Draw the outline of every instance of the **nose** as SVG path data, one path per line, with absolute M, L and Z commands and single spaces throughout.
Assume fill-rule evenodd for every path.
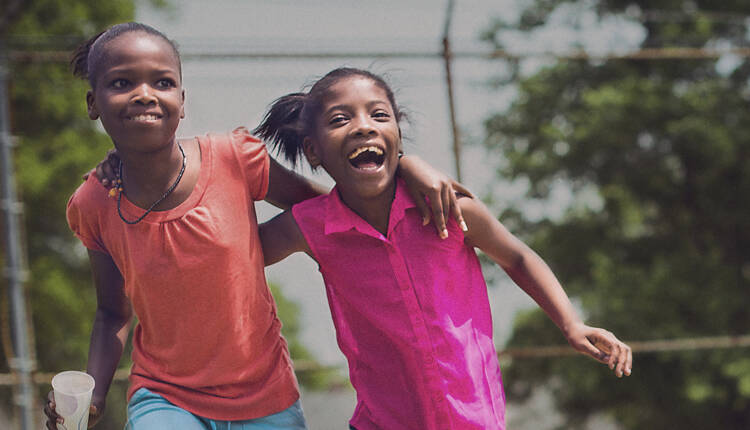
M 158 99 L 156 98 L 152 89 L 147 83 L 143 83 L 137 86 L 132 100 L 136 103 L 145 104 L 145 105 L 158 103 Z
M 356 115 L 353 119 L 354 126 L 351 132 L 356 136 L 375 135 L 377 131 L 372 122 L 372 118 L 367 114 L 359 114 L 361 115 Z

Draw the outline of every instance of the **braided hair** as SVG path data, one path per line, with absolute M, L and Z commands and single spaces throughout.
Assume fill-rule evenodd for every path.
M 158 37 L 167 42 L 172 49 L 179 65 L 181 75 L 181 64 L 179 52 L 176 43 L 169 39 L 164 34 L 152 27 L 141 23 L 133 22 L 129 22 L 115 25 L 89 39 L 82 44 L 73 52 L 70 63 L 73 74 L 79 78 L 88 80 L 93 89 L 95 86 L 99 67 L 107 55 L 106 44 L 124 34 L 132 32 L 141 32 Z

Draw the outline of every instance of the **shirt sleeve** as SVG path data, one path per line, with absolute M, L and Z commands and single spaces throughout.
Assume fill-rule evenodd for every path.
M 66 213 L 67 219 L 69 226 L 75 235 L 82 243 L 86 248 L 97 251 L 107 253 L 107 251 L 102 243 L 101 236 L 95 222 L 97 215 L 95 210 L 86 210 L 84 202 L 87 192 L 87 184 L 83 183 L 76 191 L 68 201 Z
M 239 127 L 232 132 L 232 143 L 239 160 L 240 166 L 244 170 L 250 192 L 251 197 L 256 201 L 265 199 L 266 194 L 268 190 L 269 180 L 270 159 L 265 145 L 258 139 L 251 135 L 249 131 L 244 127 Z

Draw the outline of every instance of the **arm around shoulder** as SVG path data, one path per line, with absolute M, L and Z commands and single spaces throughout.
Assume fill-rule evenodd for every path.
M 259 225 L 259 233 L 262 246 L 265 264 L 267 266 L 275 263 L 285 258 L 293 253 L 302 251 L 311 254 L 310 249 L 300 229 L 295 220 L 291 210 L 288 210 L 278 215 L 270 220 Z
M 325 194 L 329 191 L 324 187 L 288 169 L 270 157 L 269 178 L 269 182 L 268 189 L 265 200 L 274 205 L 282 209 L 289 209 L 292 205 L 319 195 Z

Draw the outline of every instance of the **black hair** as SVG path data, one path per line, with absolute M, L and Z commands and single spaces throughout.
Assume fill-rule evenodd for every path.
M 172 49 L 178 61 L 179 71 L 181 77 L 181 61 L 179 51 L 175 42 L 166 37 L 164 34 L 152 27 L 145 24 L 134 22 L 130 22 L 113 25 L 106 30 L 94 36 L 82 44 L 74 51 L 70 62 L 73 74 L 78 77 L 88 80 L 92 88 L 96 86 L 97 70 L 102 61 L 106 56 L 106 51 L 104 48 L 106 44 L 124 34 L 132 32 L 143 32 L 160 38 L 168 43 Z
M 331 86 L 343 79 L 353 77 L 363 77 L 371 80 L 384 91 L 392 107 L 397 122 L 401 121 L 404 116 L 396 103 L 393 91 L 383 78 L 369 71 L 357 68 L 343 67 L 332 70 L 315 82 L 307 93 L 301 92 L 288 94 L 275 100 L 270 106 L 259 126 L 254 129 L 253 133 L 268 143 L 278 153 L 283 153 L 284 157 L 294 166 L 303 155 L 304 151 L 303 141 L 305 137 L 311 135 L 324 98 Z

